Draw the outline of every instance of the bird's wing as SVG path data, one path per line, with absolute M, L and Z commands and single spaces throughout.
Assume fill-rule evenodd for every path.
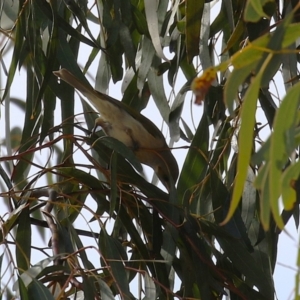
M 76 77 L 70 72 L 66 69 L 63 68 L 58 71 L 54 71 L 53 74 L 60 78 L 72 86 L 84 95 L 88 99 L 90 100 L 93 105 L 97 110 L 104 117 L 109 117 L 113 114 L 117 117 L 120 113 L 117 109 L 124 110 L 135 119 L 141 123 L 147 128 L 149 133 L 155 138 L 165 141 L 164 136 L 154 123 L 124 103 L 117 100 L 109 96 L 99 92 L 94 89 L 91 85 L 80 80 Z M 107 111 L 111 112 L 106 116 Z M 107 106 L 111 106 L 109 110 L 107 108 Z M 115 111 L 111 113 L 114 109 Z

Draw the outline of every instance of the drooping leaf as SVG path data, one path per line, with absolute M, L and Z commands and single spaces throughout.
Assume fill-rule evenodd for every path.
M 249 166 L 252 149 L 252 140 L 254 133 L 253 129 L 255 122 L 255 117 L 256 105 L 261 81 L 264 70 L 264 68 L 272 58 L 272 54 L 269 55 L 264 64 L 261 68 L 259 73 L 256 76 L 249 87 L 244 98 L 244 100 L 241 111 L 241 126 L 239 132 L 238 151 L 239 151 L 237 167 L 238 169 L 238 173 L 235 182 L 231 203 L 229 211 L 223 223 L 228 222 L 240 201 L 240 197 L 241 197 L 247 175 L 247 171 Z
M 208 123 L 207 118 L 205 114 L 203 114 L 201 121 L 198 127 L 193 140 L 191 144 L 182 169 L 178 183 L 177 189 L 178 193 L 178 199 L 184 203 L 185 201 L 189 201 L 188 197 L 189 195 L 188 190 L 196 186 L 200 183 L 206 171 L 207 163 L 208 159 L 207 155 L 208 143 Z
M 116 244 L 120 242 L 107 234 L 105 230 L 101 230 L 99 241 L 99 247 L 105 259 L 106 266 L 109 266 L 109 272 L 114 279 L 117 285 L 118 294 L 119 292 L 122 297 L 129 297 L 129 287 L 127 278 L 126 274 L 120 253 Z
M 261 0 L 263 1 L 257 0 L 248 0 L 245 8 L 244 17 L 246 21 L 251 22 L 256 22 L 260 19 L 264 17 L 265 18 L 269 18 L 269 15 L 265 12 L 264 8 L 268 5 L 270 5 L 274 4 L 274 8 L 275 6 L 275 1 L 273 0 Z
M 168 61 L 163 52 L 162 46 L 161 45 L 159 25 L 159 18 L 158 13 L 159 11 L 162 15 L 164 12 L 164 4 L 162 4 L 166 1 L 161 1 L 159 2 L 155 0 L 154 1 L 150 0 L 146 0 L 144 1 L 145 7 L 145 12 L 148 28 L 149 33 L 151 37 L 152 43 L 157 55 L 161 58 L 167 61 Z M 158 8 L 159 6 L 161 10 L 161 13 Z
M 30 299 L 35 300 L 42 299 L 49 300 L 53 300 L 55 299 L 51 293 L 50 292 L 48 288 L 39 281 L 33 279 L 29 286 L 28 287 L 28 294 Z
M 200 37 L 199 35 L 201 26 L 201 21 L 204 8 L 204 0 L 196 1 L 198 0 L 187 0 L 185 2 L 186 24 L 185 30 L 186 38 L 186 44 L 187 50 L 188 62 L 191 62 L 194 57 L 194 56 L 198 55 L 199 51 L 199 47 Z
M 17 246 L 16 249 L 16 255 L 17 265 L 19 270 L 19 274 L 21 274 L 30 267 L 31 253 L 31 246 L 32 236 L 30 220 L 30 212 L 29 207 L 28 205 L 23 208 L 21 213 L 18 219 L 18 225 L 16 237 Z

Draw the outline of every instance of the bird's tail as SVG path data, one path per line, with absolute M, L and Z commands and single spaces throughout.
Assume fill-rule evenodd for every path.
M 66 69 L 61 69 L 57 71 L 54 71 L 53 73 L 54 75 L 60 78 L 75 88 L 83 94 L 84 96 L 89 98 L 92 95 L 90 94 L 94 94 L 94 90 L 91 85 L 90 85 L 87 83 L 81 81 L 77 78 L 71 73 Z

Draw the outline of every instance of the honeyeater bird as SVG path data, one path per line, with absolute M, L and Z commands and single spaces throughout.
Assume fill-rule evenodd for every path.
M 172 183 L 176 182 L 178 175 L 178 166 L 176 161 L 168 146 L 162 133 L 153 122 L 124 103 L 93 89 L 91 85 L 80 80 L 66 69 L 61 69 L 52 73 L 72 86 L 84 95 L 97 110 L 100 114 L 100 118 L 96 119 L 96 124 L 101 126 L 106 135 L 114 138 L 120 141 L 132 150 L 140 162 L 151 167 L 165 187 L 169 190 Z

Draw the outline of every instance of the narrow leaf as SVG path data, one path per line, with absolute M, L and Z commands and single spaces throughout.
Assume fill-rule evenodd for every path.
M 110 193 L 110 209 L 109 213 L 110 217 L 112 217 L 114 213 L 116 207 L 117 201 L 118 192 L 117 177 L 117 167 L 118 155 L 115 153 L 112 154 L 112 155 L 110 167 L 111 174 L 110 179 L 110 188 L 111 186 Z
M 23 282 L 21 277 L 19 276 L 18 278 L 19 292 L 20 295 L 22 300 L 30 300 L 27 289 L 24 283 Z
M 109 287 L 103 280 L 99 279 L 97 280 L 99 281 L 97 281 L 100 287 L 100 289 L 101 299 L 106 300 L 115 300 L 115 298 L 110 288 Z
M 269 178 L 270 182 L 270 202 L 273 215 L 278 226 L 282 229 L 284 224 L 280 216 L 278 200 L 281 193 L 281 175 L 282 169 L 286 163 L 289 156 L 296 146 L 295 141 L 295 128 L 298 122 L 298 108 L 300 103 L 300 99 L 299 95 L 300 91 L 300 84 L 297 84 L 290 89 L 281 104 L 276 114 L 274 122 L 274 131 L 271 139 L 270 152 L 270 174 Z
M 120 243 L 119 241 L 108 235 L 104 228 L 100 231 L 99 243 L 99 247 L 101 252 L 104 256 L 107 263 L 110 268 L 110 272 L 114 279 L 118 289 L 118 291 L 123 299 L 129 296 L 129 286 L 126 272 L 123 264 L 122 257 L 120 254 L 116 243 Z
M 274 0 L 248 0 L 246 5 L 244 13 L 244 17 L 245 21 L 250 22 L 256 22 L 260 20 L 262 18 L 269 18 L 267 14 L 265 13 L 263 8 L 266 3 L 270 2 L 274 2 Z
M 133 43 L 132 37 L 131 35 L 128 27 L 122 23 L 120 24 L 119 35 L 120 41 L 122 46 L 123 46 L 127 61 L 128 61 L 129 66 L 133 68 L 134 71 L 136 71 L 135 62 L 135 58 L 136 50 Z
M 106 136 L 108 137 L 105 137 L 101 138 L 101 143 L 105 145 L 107 147 L 115 151 L 130 162 L 138 172 L 142 172 L 143 169 L 141 164 L 136 157 L 131 149 L 124 145 L 123 143 L 116 139 Z
M 28 269 L 30 265 L 31 253 L 31 230 L 30 213 L 29 206 L 26 206 L 22 211 L 19 218 L 19 223 L 16 236 L 16 244 L 17 242 L 16 251 L 16 256 L 17 264 L 19 271 L 20 275 L 21 274 L 26 270 Z
M 188 60 L 190 62 L 192 61 L 193 57 L 199 54 L 200 32 L 201 25 L 201 21 L 204 8 L 204 0 L 198 1 L 200 0 L 187 0 L 185 1 L 186 23 L 185 31 L 186 37 L 186 46 L 187 50 Z
M 260 87 L 261 81 L 264 71 L 264 69 L 272 58 L 272 54 L 270 53 L 264 63 L 256 77 L 254 78 L 245 95 L 243 103 L 241 110 L 241 126 L 239 131 L 238 150 L 237 174 L 233 191 L 232 199 L 228 213 L 225 219 L 222 223 L 222 225 L 229 221 L 238 205 L 244 188 L 244 184 L 247 177 L 248 166 L 249 166 L 252 149 L 253 139 L 254 133 L 255 115 L 258 95 Z
M 157 11 L 159 2 L 156 0 L 146 0 L 144 1 L 145 7 L 145 11 L 148 28 L 151 38 L 154 47 L 158 56 L 166 61 L 168 61 L 163 52 L 160 39 L 160 34 L 158 24 L 159 24 L 158 19 Z
M 286 210 L 290 210 L 293 208 L 297 198 L 296 191 L 294 185 L 300 174 L 300 161 L 299 161 L 294 164 L 289 166 L 284 172 L 281 177 L 282 187 L 282 198 L 284 207 Z
M 54 298 L 47 287 L 40 282 L 34 279 L 33 279 L 32 283 L 29 285 L 28 290 L 28 294 L 30 299 L 33 300 L 41 300 L 39 299 L 48 300 L 54 300 Z

